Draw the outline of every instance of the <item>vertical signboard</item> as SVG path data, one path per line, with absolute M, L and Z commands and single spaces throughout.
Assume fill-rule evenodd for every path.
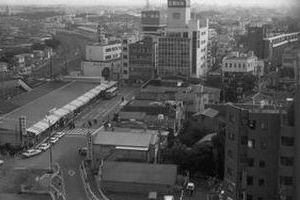
M 23 140 L 23 136 L 26 136 L 27 135 L 26 126 L 26 118 L 25 116 L 21 116 L 19 119 L 19 123 L 20 137 L 20 142 L 22 145 L 24 141 Z

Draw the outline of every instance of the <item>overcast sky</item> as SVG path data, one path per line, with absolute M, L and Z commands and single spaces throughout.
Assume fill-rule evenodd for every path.
M 96 5 L 94 4 L 105 5 L 144 5 L 146 0 L 0 0 L 0 4 L 5 4 L 3 5 L 10 4 L 44 4 L 42 5 L 49 4 L 63 4 L 76 5 L 80 4 L 87 5 Z M 202 4 L 200 3 L 209 4 L 217 4 L 222 5 L 226 4 L 241 5 L 253 5 L 272 6 L 285 5 L 289 4 L 293 1 L 300 1 L 300 0 L 192 0 L 193 4 L 194 3 Z M 165 3 L 168 1 L 166 0 L 150 0 L 151 4 L 160 4 Z

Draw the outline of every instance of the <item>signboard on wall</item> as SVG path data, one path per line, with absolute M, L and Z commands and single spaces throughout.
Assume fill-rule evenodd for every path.
M 183 8 L 189 6 L 188 3 L 189 0 L 169 0 L 168 3 L 168 7 L 171 8 L 169 7 L 174 7 Z

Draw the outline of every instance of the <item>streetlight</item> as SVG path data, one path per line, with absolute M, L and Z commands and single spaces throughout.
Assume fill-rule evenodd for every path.
M 50 140 L 51 135 L 50 126 L 51 128 L 51 123 L 50 119 L 47 118 L 47 115 L 46 118 L 49 126 L 48 130 L 49 128 L 48 133 L 49 135 L 48 136 L 49 138 L 48 139 L 50 147 L 49 150 L 49 166 L 50 172 L 54 171 L 52 169 L 53 164 L 52 166 L 53 161 L 52 148 L 52 144 Z

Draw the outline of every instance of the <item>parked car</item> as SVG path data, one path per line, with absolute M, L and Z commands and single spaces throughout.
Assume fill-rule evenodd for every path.
M 2 160 L 0 160 L 0 165 L 1 167 L 4 163 L 4 161 Z
M 61 138 L 66 134 L 63 132 L 56 132 L 55 135 L 55 137 L 60 138 Z
M 164 195 L 164 200 L 174 200 L 174 196 L 172 195 Z
M 22 152 L 23 157 L 27 158 L 35 156 L 41 153 L 42 151 L 39 149 L 30 149 L 28 150 L 23 153 Z
M 87 149 L 88 151 L 87 147 L 81 147 L 83 148 L 79 148 L 79 150 L 78 150 L 80 155 L 85 156 L 87 155 Z
M 59 138 L 54 136 L 53 137 L 49 137 L 51 138 L 49 139 L 50 143 L 55 144 L 57 141 L 58 143 Z
M 39 149 L 43 151 L 45 151 L 49 149 L 50 148 L 50 144 L 48 143 L 43 143 L 39 145 L 38 148 Z

